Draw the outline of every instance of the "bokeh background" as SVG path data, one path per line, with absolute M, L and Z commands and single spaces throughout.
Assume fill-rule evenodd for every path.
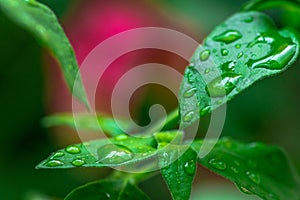
M 17 199 L 31 200 L 48 199 L 61 199 L 65 196 L 74 188 L 90 181 L 102 178 L 109 173 L 110 169 L 35 170 L 35 165 L 45 158 L 52 152 L 67 145 L 80 141 L 75 131 L 65 127 L 61 127 L 53 129 L 46 129 L 42 127 L 41 120 L 44 116 L 57 112 L 71 112 L 71 97 L 64 83 L 58 66 L 45 49 L 44 51 L 32 36 L 9 20 L 4 14 L 0 12 L 0 87 L 1 91 L 0 106 L 0 163 L 0 199 L 12 200 Z M 174 29 L 190 36 L 200 42 L 217 25 L 239 9 L 247 1 L 243 0 L 192 0 L 188 1 L 178 0 L 163 0 L 159 1 L 145 0 L 113 0 L 109 1 L 101 0 L 40 0 L 54 10 L 63 26 L 75 50 L 79 64 L 97 44 L 113 35 L 128 29 L 147 26 L 156 26 Z M 228 104 L 226 121 L 222 136 L 229 136 L 242 141 L 261 141 L 265 143 L 282 146 L 288 153 L 300 174 L 300 119 L 299 112 L 300 92 L 298 88 L 300 84 L 300 67 L 298 61 L 291 69 L 279 76 L 266 79 L 244 92 Z M 110 113 L 110 96 L 114 83 L 129 69 L 140 64 L 152 62 L 157 62 L 171 66 L 183 73 L 187 62 L 167 52 L 155 50 L 144 50 L 140 52 L 132 52 L 121 57 L 109 67 L 105 75 L 103 82 L 107 83 L 104 88 L 100 88 L 97 98 L 97 109 L 102 112 Z M 256 199 L 258 198 L 241 194 L 231 183 L 199 166 L 193 190 L 193 199 Z M 148 124 L 148 109 L 152 104 L 161 103 L 169 111 L 177 106 L 176 97 L 165 88 L 153 84 L 139 89 L 132 98 L 132 103 L 130 107 L 132 116 L 140 124 Z M 160 176 L 156 176 L 141 184 L 141 188 L 154 199 L 171 199 L 166 186 Z M 277 26 L 283 26 L 287 23 L 291 23 L 296 29 L 300 30 L 299 19 L 286 14 L 283 17 L 281 9 L 269 12 L 276 20 Z M 203 120 L 200 134 L 204 131 L 210 117 Z

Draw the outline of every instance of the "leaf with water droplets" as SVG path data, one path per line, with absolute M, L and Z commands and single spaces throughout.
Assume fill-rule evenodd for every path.
M 95 181 L 79 187 L 75 189 L 69 194 L 67 196 L 64 200 L 80 200 L 78 199 L 91 200 L 99 199 L 108 200 L 125 200 L 129 199 L 136 200 L 142 199 L 145 200 L 150 200 L 150 198 L 142 191 L 136 186 L 127 179 L 105 179 L 103 180 Z
M 166 146 L 158 144 L 161 150 L 159 153 L 159 165 L 161 168 L 161 172 L 168 186 L 174 200 L 187 200 L 190 198 L 190 194 L 193 180 L 195 175 L 196 169 L 196 161 L 197 155 L 192 149 L 182 146 L 170 144 L 166 148 L 162 148 Z
M 74 115 L 70 113 L 59 113 L 61 114 L 57 114 L 45 117 L 42 122 L 45 127 L 50 127 L 62 125 L 66 125 L 74 129 L 82 131 L 102 131 L 108 135 L 112 136 L 116 136 L 122 134 L 124 134 L 124 130 L 126 132 L 130 131 L 130 122 L 126 120 L 120 119 L 114 119 L 110 117 L 101 115 L 94 116 L 89 114 L 76 114 L 75 118 Z
M 154 137 L 134 137 L 126 135 L 119 135 L 115 137 L 108 139 L 103 139 L 95 140 L 79 144 L 70 145 L 63 149 L 59 150 L 51 155 L 45 160 L 40 163 L 36 168 L 40 169 L 41 168 L 53 169 L 62 168 L 87 167 L 111 167 L 120 166 L 134 164 L 154 157 L 157 153 L 156 149 L 157 143 Z
M 222 138 L 217 143 L 209 154 L 203 158 L 198 158 L 199 163 L 216 173 L 234 182 L 242 192 L 249 194 L 255 194 L 264 199 L 271 200 L 283 199 L 281 200 L 297 199 L 300 195 L 300 186 L 297 174 L 283 150 L 274 146 L 268 146 L 261 143 L 251 143 L 247 144 L 235 141 L 228 138 Z M 198 153 L 202 146 L 203 141 L 198 140 L 193 143 L 192 148 Z
M 55 15 L 49 8 L 35 0 L 13 0 L 9 1 L 5 0 L 0 0 L 0 10 L 4 12 L 10 19 L 28 31 L 39 41 L 41 45 L 49 49 L 58 61 L 61 66 L 65 80 L 69 88 L 72 92 L 74 96 L 80 100 L 89 108 L 89 105 L 83 85 L 81 80 L 75 55 L 72 47 L 70 43 L 58 21 Z M 76 90 L 73 90 L 73 87 L 76 82 Z
M 299 51 L 299 43 L 295 33 L 290 30 L 278 30 L 271 19 L 266 15 L 259 12 L 252 11 L 235 14 L 218 27 L 206 38 L 204 43 L 197 48 L 191 60 L 189 65 L 186 69 L 180 90 L 179 98 L 182 127 L 186 127 L 208 113 L 230 100 L 238 94 L 259 80 L 282 72 L 288 68 L 297 58 Z

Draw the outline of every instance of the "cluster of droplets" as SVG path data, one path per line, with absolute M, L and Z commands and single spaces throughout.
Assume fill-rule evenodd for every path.
M 296 46 L 291 39 L 283 37 L 276 31 L 271 31 L 269 32 L 259 34 L 252 42 L 245 44 L 245 48 L 250 49 L 256 45 L 261 49 L 263 44 L 269 45 L 271 49 L 266 56 L 258 59 L 250 59 L 245 63 L 250 69 L 261 68 L 272 70 L 279 70 L 287 65 L 296 53 Z M 210 97 L 223 97 L 229 94 L 235 89 L 237 84 L 242 77 L 242 75 L 235 72 L 237 61 L 239 59 L 249 57 L 242 51 L 236 53 L 236 60 L 229 61 L 224 63 L 220 66 L 222 73 L 220 77 L 217 77 L 208 83 L 206 87 L 206 91 Z M 230 29 L 219 34 L 213 37 L 212 40 L 222 43 L 222 47 L 219 53 L 224 57 L 231 55 L 228 49 L 224 47 L 235 42 L 234 46 L 238 51 L 243 45 L 237 41 L 244 36 L 237 30 Z M 204 49 L 199 54 L 199 60 L 204 63 L 208 60 L 213 52 L 217 52 L 217 49 Z M 196 75 L 198 72 L 193 65 L 190 65 L 187 76 L 189 84 L 195 85 Z M 183 98 L 192 98 L 197 92 L 197 88 L 191 87 L 186 90 L 183 94 Z M 188 122 L 192 119 L 195 113 L 192 111 L 188 111 L 183 116 L 183 121 Z M 211 106 L 208 105 L 204 106 L 200 111 L 201 116 L 205 115 L 211 110 Z M 245 23 L 251 23 L 255 20 L 253 16 L 249 16 L 241 20 Z M 210 73 L 211 69 L 207 67 L 203 72 L 206 74 Z M 220 100 L 216 103 L 220 104 L 224 101 Z
M 71 146 L 67 146 L 64 151 L 59 151 L 54 153 L 44 165 L 48 167 L 57 167 L 65 165 L 65 163 L 59 159 L 66 155 L 66 153 L 74 155 L 79 154 L 81 153 L 81 149 L 78 146 L 74 145 L 69 145 Z M 78 157 L 71 161 L 71 164 L 74 166 L 78 167 L 82 166 L 87 163 L 83 160 L 84 159 Z

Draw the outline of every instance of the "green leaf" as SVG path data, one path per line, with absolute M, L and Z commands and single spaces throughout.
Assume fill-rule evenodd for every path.
M 137 162 L 142 161 L 152 158 L 156 155 L 156 149 L 157 143 L 153 137 L 141 138 L 143 137 L 134 137 L 123 134 L 110 139 L 105 139 L 95 140 L 79 144 L 70 145 L 64 149 L 59 150 L 55 152 L 45 160 L 35 167 L 39 169 L 44 168 L 50 168 L 54 169 L 63 168 L 86 167 L 102 167 L 127 166 L 131 165 L 134 166 Z
M 49 8 L 42 4 L 34 0 L 0 0 L 0 9 L 13 21 L 28 31 L 44 46 L 48 48 L 51 52 L 57 59 L 61 66 L 65 80 L 69 88 L 73 93 L 73 95 L 84 103 L 88 108 L 89 106 L 88 101 L 86 95 L 80 76 L 77 63 L 73 49 L 57 19 L 55 15 Z M 77 90 L 72 90 L 76 82 Z
M 278 31 L 270 18 L 264 14 L 259 12 L 252 11 L 235 14 L 218 27 L 206 38 L 204 43 L 197 48 L 191 60 L 190 65 L 185 72 L 183 81 L 181 85 L 179 97 L 182 126 L 185 127 L 198 120 L 200 116 L 203 116 L 230 100 L 242 91 L 263 78 L 278 74 L 287 69 L 297 58 L 299 51 L 299 43 L 294 33 L 289 30 L 282 30 Z
M 274 146 L 268 146 L 261 143 L 253 143 L 245 144 L 224 137 L 223 139 L 219 140 L 211 152 L 206 157 L 197 159 L 199 163 L 216 173 L 234 182 L 239 187 L 242 192 L 250 194 L 255 194 L 264 199 L 271 200 L 281 200 L 298 199 L 300 195 L 300 186 L 298 176 L 283 150 Z M 198 153 L 203 141 L 194 141 L 192 148 Z
M 126 132 L 130 131 L 130 122 L 125 120 L 118 119 L 115 121 L 114 119 L 107 116 L 98 116 L 96 117 L 92 115 L 88 114 L 76 114 L 76 117 L 72 116 L 74 115 L 70 113 L 59 113 L 61 114 L 57 114 L 50 116 L 45 117 L 42 122 L 45 127 L 50 127 L 62 125 L 65 125 L 77 130 L 88 131 L 102 131 L 107 134 L 111 136 L 116 136 L 124 133 L 123 129 L 127 130 L 126 131 Z M 119 126 L 120 124 L 121 128 Z
M 97 199 L 106 200 L 104 199 L 111 200 L 109 199 L 118 200 L 138 200 L 142 199 L 146 200 L 150 200 L 150 198 L 142 191 L 136 186 L 128 181 L 127 179 L 123 180 L 119 180 L 109 179 L 107 180 L 103 180 L 92 182 L 90 183 L 77 188 L 70 193 L 65 199 L 66 200 L 77 200 L 81 199 L 88 200 L 99 200 Z
M 264 10 L 272 8 L 292 8 L 299 7 L 300 5 L 300 1 L 298 0 L 253 0 L 248 2 L 243 6 L 242 10 L 246 11 L 253 10 Z
M 196 160 L 197 156 L 196 152 L 189 148 L 187 150 L 187 147 L 169 144 L 166 149 L 167 150 L 162 149 L 159 154 L 159 165 L 161 168 L 161 172 L 168 186 L 174 200 L 186 200 L 190 199 L 190 196 L 192 185 L 196 170 Z

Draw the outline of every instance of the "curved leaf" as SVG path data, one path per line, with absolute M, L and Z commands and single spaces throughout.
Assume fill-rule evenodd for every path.
M 110 139 L 95 140 L 79 144 L 70 145 L 64 149 L 59 150 L 55 152 L 45 160 L 38 164 L 36 168 L 39 169 L 43 168 L 54 169 L 63 168 L 86 167 L 109 167 L 129 165 L 152 158 L 156 153 L 156 149 L 157 143 L 153 137 L 143 138 L 133 137 L 126 135 L 119 135 L 115 137 Z
M 111 136 L 116 136 L 124 133 L 123 129 L 130 130 L 130 122 L 129 122 L 125 120 L 117 119 L 117 124 L 114 119 L 107 116 L 100 116 L 94 117 L 93 115 L 85 114 L 76 114 L 76 118 L 74 118 L 73 114 L 69 113 L 59 113 L 61 114 L 57 114 L 45 117 L 42 122 L 45 127 L 50 127 L 62 125 L 65 125 L 77 130 L 90 131 L 102 131 L 106 133 Z M 120 124 L 121 128 L 120 128 L 118 124 Z
M 214 30 L 205 40 L 204 44 L 200 45 L 195 52 L 191 60 L 190 65 L 185 72 L 179 95 L 181 120 L 184 128 L 189 125 L 219 106 L 230 100 L 239 93 L 253 84 L 257 81 L 269 76 L 275 75 L 280 73 L 287 69 L 297 58 L 299 51 L 299 43 L 294 33 L 289 30 L 284 30 L 278 31 L 270 18 L 264 14 L 259 12 L 252 11 L 235 14 Z
M 146 200 L 150 200 L 150 198 L 142 191 L 136 186 L 131 183 L 127 180 L 119 180 L 109 179 L 107 180 L 102 180 L 89 183 L 85 185 L 79 187 L 72 191 L 65 199 L 66 200 L 77 200 L 81 199 L 88 200 L 99 200 L 97 199 L 106 200 L 111 200 L 109 199 L 118 200 L 138 200 L 142 199 Z
M 286 155 L 280 148 L 273 146 L 268 146 L 261 143 L 253 143 L 245 144 L 224 137 L 223 139 L 219 140 L 211 152 L 205 157 L 198 160 L 199 163 L 216 173 L 232 181 L 240 188 L 242 192 L 249 194 L 255 194 L 264 199 L 271 200 L 283 200 L 298 199 L 300 195 L 300 186 L 298 176 Z M 203 141 L 195 141 L 193 144 L 193 149 L 198 153 Z
M 13 21 L 22 27 L 30 32 L 42 45 L 48 48 L 51 52 L 56 57 L 60 64 L 63 72 L 64 78 L 70 90 L 73 92 L 73 88 L 75 81 L 77 87 L 74 91 L 73 95 L 84 103 L 88 108 L 89 105 L 83 85 L 81 80 L 75 55 L 72 47 L 70 43 L 58 21 L 55 15 L 49 8 L 42 4 L 34 0 L 0 0 L 0 9 Z

